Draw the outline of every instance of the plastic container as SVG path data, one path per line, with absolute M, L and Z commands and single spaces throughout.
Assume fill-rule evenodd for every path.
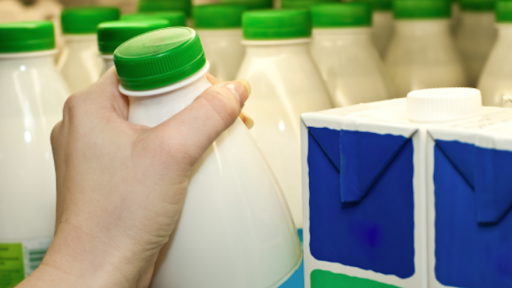
M 55 172 L 50 141 L 51 131 L 54 125 L 62 119 L 62 110 L 69 92 L 64 80 L 57 70 L 54 63 L 55 48 L 54 27 L 51 21 L 33 21 L 6 23 L 0 24 L 0 131 L 2 135 L 0 143 L 0 260 L 0 286 L 5 287 L 13 287 L 36 269 L 39 265 L 53 238 L 55 221 L 56 197 Z
M 461 11 L 459 24 L 455 33 L 455 40 L 456 46 L 459 51 L 467 73 L 468 79 L 468 85 L 475 87 L 491 50 L 496 40 L 497 32 L 495 26 L 494 5 L 495 1 L 491 0 L 460 0 L 460 7 Z
M 459 87 L 467 86 L 467 82 L 463 67 L 456 50 L 449 29 L 450 3 L 443 0 L 420 0 L 416 1 L 400 0 L 394 0 L 395 33 L 386 55 L 385 62 L 392 82 L 398 97 L 405 97 L 409 91 L 426 88 L 443 87 Z
M 67 83 L 72 93 L 76 92 L 88 86 L 96 81 L 99 77 L 103 69 L 103 62 L 99 57 L 97 38 L 96 33 L 98 25 L 103 22 L 119 20 L 119 12 L 118 8 L 110 7 L 77 7 L 64 9 L 61 15 L 61 22 L 66 45 L 59 58 L 57 66 Z
M 498 38 L 490 54 L 479 81 L 478 86 L 482 93 L 483 104 L 489 106 L 501 106 L 503 102 L 504 97 L 509 98 L 512 94 L 512 58 L 510 54 L 510 49 L 512 49 L 512 2 L 502 1 L 496 2 L 496 19 L 498 31 Z
M 386 74 L 384 65 L 373 43 L 371 26 L 372 16 L 371 5 L 364 3 L 339 3 L 316 5 L 311 8 L 313 31 L 312 29 L 313 39 L 311 47 L 311 53 L 327 86 L 334 106 L 339 107 L 368 102 L 378 101 L 393 98 L 393 89 Z
M 242 13 L 248 9 L 247 6 L 228 4 L 208 4 L 194 7 L 193 12 L 194 26 L 201 40 L 206 57 L 210 64 L 210 73 L 221 81 L 234 80 L 239 68 L 244 55 L 244 48 L 241 43 L 242 39 L 242 34 L 241 23 Z
M 304 191 L 304 263 L 306 287 L 392 287 L 415 288 L 464 287 L 512 287 L 512 271 L 506 268 L 512 253 L 512 198 L 509 193 L 512 183 L 509 179 L 512 154 L 512 114 L 508 108 L 482 107 L 479 90 L 472 88 L 443 88 L 412 91 L 406 99 L 395 99 L 302 115 L 302 159 Z
M 169 27 L 180 26 L 186 26 L 186 15 L 181 11 L 168 11 L 164 12 L 146 12 L 134 13 L 122 15 L 120 19 L 124 21 L 130 21 L 151 20 L 156 19 L 165 20 L 169 22 Z
M 98 48 L 100 55 L 104 62 L 102 74 L 103 74 L 109 69 L 114 66 L 113 58 L 113 54 L 116 48 L 124 42 L 136 36 L 154 30 L 170 27 L 169 21 L 160 19 L 155 19 L 151 20 L 142 20 L 116 21 L 104 22 L 99 25 L 97 31 Z
M 356 0 L 355 2 L 367 3 L 371 5 L 373 9 L 372 32 L 373 40 L 378 51 L 381 57 L 384 58 L 388 47 L 393 35 L 394 31 L 393 17 L 392 8 L 392 0 Z
M 238 118 L 233 125 L 220 135 L 199 161 L 192 173 L 184 206 L 178 223 L 167 245 L 161 250 L 152 284 L 153 288 L 236 287 L 276 287 L 288 278 L 298 267 L 301 262 L 301 248 L 292 219 L 275 178 L 245 125 Z M 163 122 L 182 110 L 211 85 L 205 77 L 208 67 L 200 41 L 195 31 L 189 28 L 167 28 L 144 34 L 125 42 L 115 51 L 114 58 L 120 81 L 120 91 L 129 98 L 129 122 L 153 127 Z M 167 69 L 160 70 L 163 64 Z
M 302 228 L 301 193 L 299 120 L 302 113 L 332 108 L 328 93 L 320 74 L 310 55 L 309 47 L 310 43 L 310 13 L 306 10 L 284 10 L 252 11 L 244 13 L 243 18 L 244 39 L 243 43 L 246 47 L 246 53 L 237 77 L 249 81 L 253 88 L 251 96 L 243 109 L 255 120 L 255 125 L 250 131 L 254 138 L 258 143 L 274 172 L 284 192 L 297 227 Z
M 182 12 L 186 15 L 187 19 L 187 26 L 192 26 L 191 14 L 191 10 L 192 4 L 191 0 L 139 0 L 138 3 L 138 12 L 161 12 L 178 11 Z

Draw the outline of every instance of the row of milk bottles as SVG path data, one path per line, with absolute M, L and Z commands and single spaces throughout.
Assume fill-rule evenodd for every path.
M 0 217 L 0 247 L 14 249 L 12 245 L 21 245 L 25 255 L 31 251 L 47 249 L 52 237 L 55 218 L 55 176 L 49 136 L 52 126 L 61 119 L 63 103 L 70 93 L 87 87 L 115 62 L 121 82 L 120 91 L 130 99 L 129 121 L 149 126 L 156 126 L 181 110 L 210 85 L 204 75 L 208 70 L 221 80 L 246 79 L 252 84 L 253 91 L 244 109 L 255 121 L 255 126 L 249 131 L 238 121 L 221 136 L 207 152 L 196 168 L 179 225 L 160 259 L 153 287 L 277 287 L 295 270 L 301 259 L 301 251 L 295 230 L 302 227 L 299 117 L 302 113 L 403 96 L 411 90 L 433 87 L 465 86 L 469 84 L 451 36 L 450 3 L 436 0 L 396 0 L 394 4 L 394 33 L 391 27 L 391 13 L 380 6 L 373 12 L 367 3 L 331 3 L 311 6 L 311 12 L 298 9 L 247 11 L 248 7 L 234 4 L 196 6 L 192 10 L 194 29 L 164 27 L 190 25 L 189 12 L 146 12 L 120 16 L 116 8 L 67 8 L 62 15 L 62 26 L 67 44 L 57 64 L 62 76 L 53 63 L 55 48 L 52 22 L 24 22 L 1 24 L 0 67 L 2 94 L 0 98 L 0 128 L 5 138 L 0 143 L 0 182 L 2 186 Z M 504 91 L 508 80 L 507 51 L 512 11 L 507 2 L 497 2 L 500 36 L 479 83 L 485 83 L 486 75 L 494 82 L 487 86 Z M 147 70 L 148 76 L 133 72 L 155 57 L 172 58 L 193 47 L 197 54 L 186 62 L 169 64 L 173 77 L 153 68 Z M 13 284 L 32 272 L 35 264 L 26 258 L 22 275 L 10 275 Z M 139 4 L 140 11 L 152 11 L 159 2 L 143 0 Z M 459 27 L 463 31 L 465 20 L 463 5 Z M 480 12 L 471 12 L 475 20 Z M 379 28 L 387 33 L 375 33 Z M 134 36 L 155 30 L 130 40 Z M 198 272 L 205 277 L 194 277 Z M 283 7 L 290 4 L 284 0 Z

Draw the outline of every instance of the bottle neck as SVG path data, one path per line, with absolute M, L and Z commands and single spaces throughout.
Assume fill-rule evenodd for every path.
M 0 61 L 2 64 L 0 68 L 8 68 L 25 69 L 22 67 L 29 66 L 36 66 L 45 65 L 54 66 L 54 56 L 57 52 L 57 50 L 53 50 L 39 51 L 35 52 L 23 53 L 0 53 Z M 11 65 L 15 65 L 13 67 L 9 67 Z M 16 66 L 21 65 L 20 68 Z
M 316 28 L 312 30 L 313 41 L 336 41 L 338 40 L 346 42 L 355 43 L 365 43 L 371 40 L 371 28 L 361 27 L 363 28 L 346 28 L 324 29 L 320 29 Z
M 144 125 L 151 127 L 156 126 L 177 114 L 192 103 L 196 98 L 212 85 L 207 79 L 205 75 L 208 69 L 208 63 L 200 71 L 186 79 L 174 84 L 159 89 L 147 90 L 136 93 L 131 93 L 124 89 L 120 89 L 122 93 L 128 96 L 129 100 L 129 121 L 135 124 Z M 168 88 L 168 91 L 164 92 L 165 88 Z
M 450 21 L 447 19 L 443 19 L 441 20 L 395 20 L 395 33 L 398 35 L 416 36 L 433 35 L 450 35 Z
M 266 40 L 262 41 L 248 40 L 243 40 L 241 44 L 244 44 L 246 48 L 246 52 L 252 55 L 257 56 L 264 56 L 279 55 L 283 53 L 309 53 L 309 45 L 311 41 L 311 38 L 297 38 L 299 39 L 283 40 Z
M 499 24 L 497 25 L 498 31 L 498 40 L 501 41 L 508 41 L 506 42 L 512 41 L 512 23 L 508 24 Z

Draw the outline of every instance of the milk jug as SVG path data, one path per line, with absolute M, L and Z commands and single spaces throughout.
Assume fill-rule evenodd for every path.
M 384 65 L 373 43 L 371 33 L 372 13 L 371 6 L 366 3 L 338 3 L 334 4 L 324 4 L 312 6 L 311 10 L 313 31 L 312 29 L 313 40 L 311 47 L 311 52 L 329 91 L 334 106 L 339 107 L 388 99 L 393 96 L 392 87 L 387 77 Z
M 186 16 L 183 12 L 179 11 L 166 11 L 164 12 L 143 12 L 127 14 L 122 15 L 120 19 L 124 21 L 136 21 L 141 20 L 158 19 L 165 20 L 169 22 L 169 27 L 180 26 L 186 26 Z
M 442 0 L 419 0 L 415 1 L 405 0 L 394 0 L 395 33 L 386 55 L 385 62 L 398 97 L 405 97 L 409 91 L 425 88 L 440 87 L 455 87 L 467 85 L 466 77 L 457 53 L 449 31 L 450 2 Z
M 206 57 L 210 64 L 210 68 L 209 72 L 221 81 L 234 80 L 239 68 L 244 55 L 244 48 L 241 43 L 242 39 L 242 34 L 241 23 L 242 13 L 247 10 L 247 6 L 232 4 L 208 4 L 195 6 L 193 10 L 193 14 L 194 26 L 201 40 Z
M 243 109 L 255 120 L 255 125 L 250 131 L 253 137 L 257 141 L 274 172 L 284 192 L 297 227 L 302 228 L 301 194 L 299 119 L 302 113 L 332 108 L 329 96 L 322 79 L 310 55 L 309 49 L 311 32 L 310 25 L 310 15 L 308 11 L 302 10 L 283 9 L 268 11 L 250 11 L 243 14 L 243 22 L 244 44 L 246 48 L 246 53 L 238 74 L 237 79 L 245 79 L 250 82 L 253 88 L 251 96 Z
M 175 11 L 173 12 L 179 11 L 184 13 L 187 17 L 187 26 L 191 26 L 192 23 L 190 18 L 191 14 L 191 9 L 192 5 L 191 0 L 170 0 L 172 1 L 164 0 L 139 0 L 138 3 L 138 12 L 164 12 Z
M 273 8 L 273 1 L 271 0 L 220 0 L 220 3 L 231 4 L 242 5 L 246 6 L 250 9 L 269 9 Z
M 191 177 L 184 206 L 178 223 L 166 246 L 161 251 L 152 283 L 153 288 L 238 287 L 277 287 L 295 271 L 301 262 L 301 248 L 292 219 L 278 184 L 268 165 L 244 124 L 238 118 L 235 123 L 217 138 L 196 165 Z M 114 60 L 120 80 L 120 91 L 129 98 L 129 122 L 153 127 L 172 117 L 186 107 L 212 84 L 204 77 L 209 68 L 199 38 L 193 29 L 182 27 L 156 30 L 133 38 L 122 44 L 114 53 Z
M 498 1 L 496 4 L 496 20 L 498 32 L 497 40 L 489 56 L 478 83 L 478 88 L 482 92 L 483 105 L 494 106 L 501 106 L 504 97 L 508 99 L 512 94 L 512 71 L 510 67 L 512 64 L 512 58 L 509 52 L 512 47 L 512 2 L 504 1 Z
M 147 32 L 158 29 L 169 27 L 169 21 L 160 19 L 155 19 L 151 20 L 143 20 L 121 21 L 114 21 L 104 22 L 99 25 L 97 30 L 98 48 L 100 55 L 104 62 L 104 67 L 102 73 L 104 73 L 114 65 L 113 58 L 113 54 L 116 48 L 124 42 L 134 37 Z
M 72 93 L 76 92 L 88 86 L 96 81 L 101 74 L 103 67 L 103 62 L 99 57 L 96 31 L 98 24 L 108 21 L 119 20 L 119 9 L 112 7 L 77 7 L 64 9 L 61 15 L 61 21 L 65 43 L 65 47 L 61 54 L 57 65 L 68 85 Z
M 418 288 L 461 287 L 512 287 L 512 272 L 509 265 L 512 253 L 512 201 L 509 163 L 512 159 L 512 114 L 508 108 L 482 107 L 479 90 L 472 88 L 440 88 L 414 91 L 405 98 L 357 105 L 314 113 L 307 113 L 302 116 L 302 154 L 304 193 L 304 265 L 307 287 L 389 287 Z
M 384 58 L 386 52 L 393 34 L 394 28 L 393 23 L 392 4 L 392 0 L 356 0 L 356 2 L 370 3 L 373 9 L 372 32 L 373 40 L 378 51 L 381 57 Z
M 461 11 L 459 24 L 455 33 L 455 42 L 465 67 L 469 81 L 468 85 L 475 87 L 486 62 L 488 56 L 496 40 L 497 32 L 495 25 L 494 6 L 496 1 L 490 0 L 460 0 L 460 7 Z
M 56 197 L 55 171 L 50 140 L 51 129 L 62 117 L 63 106 L 69 92 L 64 80 L 55 67 L 53 55 L 57 52 L 55 48 L 54 27 L 51 21 L 0 23 L 0 129 L 1 136 L 0 152 L 0 287 L 14 287 L 39 266 L 53 238 L 55 221 Z

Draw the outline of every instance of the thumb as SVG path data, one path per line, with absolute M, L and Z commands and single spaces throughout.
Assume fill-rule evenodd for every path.
M 181 159 L 187 162 L 191 166 L 195 164 L 210 145 L 217 139 L 220 134 L 232 125 L 240 113 L 243 106 L 251 91 L 249 83 L 244 80 L 237 80 L 217 84 L 207 89 L 187 107 L 171 118 L 152 129 L 151 133 L 164 148 L 169 150 L 163 152 L 168 155 L 179 153 Z

